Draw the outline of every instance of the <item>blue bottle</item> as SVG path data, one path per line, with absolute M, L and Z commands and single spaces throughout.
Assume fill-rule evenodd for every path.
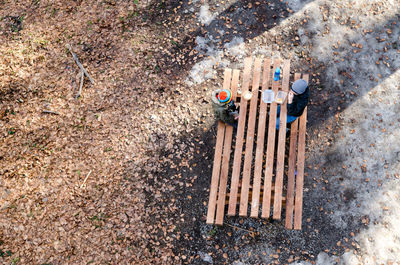
M 274 74 L 274 81 L 279 81 L 280 79 L 280 69 L 281 68 L 277 67 Z

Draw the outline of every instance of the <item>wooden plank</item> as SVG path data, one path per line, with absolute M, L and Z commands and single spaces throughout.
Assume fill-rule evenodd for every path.
M 252 199 L 253 195 L 253 193 L 251 189 L 249 191 L 249 200 Z M 262 200 L 263 192 L 263 190 L 261 190 L 259 194 L 260 198 L 260 200 Z M 282 203 L 285 207 L 286 203 L 286 198 L 282 198 Z M 228 200 L 226 200 L 225 202 L 226 206 L 228 204 Z M 274 186 L 272 186 L 272 191 L 274 191 Z M 231 195 L 228 192 L 227 196 Z M 274 198 L 272 196 L 272 202 Z M 241 194 L 238 194 L 238 198 L 240 195 Z
M 260 194 L 261 178 L 262 170 L 264 145 L 264 141 L 266 122 L 267 103 L 263 102 L 261 98 L 260 102 L 259 119 L 257 137 L 257 142 L 255 162 L 254 178 L 253 187 L 253 191 L 251 203 L 251 217 L 257 218 L 259 211 L 259 204 Z M 262 87 L 262 91 L 268 89 L 270 79 L 271 59 L 267 59 L 264 63 L 263 70 Z
M 248 90 L 249 85 L 250 81 L 250 77 L 251 69 L 252 59 L 253 58 L 249 57 L 244 60 L 244 70 L 243 79 L 242 94 L 240 106 L 238 126 L 237 130 L 235 150 L 233 164 L 231 183 L 230 192 L 228 212 L 228 215 L 235 215 L 236 211 L 237 197 L 239 182 L 243 144 L 244 132 L 246 119 L 247 109 L 247 101 L 243 97 L 244 92 Z
M 218 189 L 219 177 L 220 179 L 221 158 L 223 145 L 225 130 L 225 125 L 222 121 L 218 121 L 217 137 L 214 158 L 212 176 L 210 190 L 210 194 L 208 206 L 207 216 L 206 223 L 209 224 L 213 224 L 215 215 L 217 195 Z M 223 88 L 229 88 L 230 86 L 232 70 L 230 69 L 225 69 L 224 75 L 224 79 Z
M 285 226 L 288 230 L 293 228 L 293 217 L 294 195 L 295 176 L 296 158 L 297 135 L 298 125 L 298 119 L 297 119 L 291 123 L 290 142 L 289 152 L 288 173 L 288 182 L 286 198 L 286 211 Z M 294 80 L 298 80 L 300 78 L 300 74 L 296 72 Z
M 281 104 L 279 124 L 279 133 L 278 140 L 277 159 L 276 171 L 275 188 L 275 192 L 273 212 L 273 219 L 277 219 L 277 220 L 281 219 L 281 204 L 283 184 L 284 166 L 285 150 L 286 132 L 287 110 L 287 98 L 284 103 Z M 290 69 L 290 60 L 285 60 L 283 68 L 282 91 L 288 91 L 289 87 Z
M 256 117 L 257 112 L 258 98 L 260 82 L 261 62 L 261 58 L 256 58 L 255 60 L 253 72 L 252 92 L 252 96 L 250 104 L 248 125 L 247 126 L 247 132 L 245 154 L 241 191 L 241 195 L 239 213 L 240 216 L 246 216 L 248 207 L 248 196 L 250 181 L 253 156 L 254 137 Z
M 271 193 L 272 179 L 274 159 L 275 145 L 276 122 L 277 110 L 277 103 L 273 102 L 270 107 L 269 123 L 268 128 L 267 150 L 266 153 L 265 175 L 264 180 L 264 194 L 262 204 L 262 213 L 261 218 L 269 218 L 270 214 L 271 197 Z M 272 81 L 272 89 L 276 95 L 280 83 Z M 274 64 L 272 70 L 272 74 L 278 65 L 279 67 L 280 62 L 278 59 L 274 59 Z
M 228 177 L 229 165 L 231 149 L 232 138 L 233 130 L 233 126 L 226 126 L 225 133 L 224 152 L 223 150 L 222 166 L 220 179 L 220 183 L 218 195 L 217 208 L 216 219 L 215 224 L 219 225 L 223 225 L 224 212 L 225 208 L 226 190 L 227 183 Z M 236 101 L 237 88 L 239 80 L 239 76 L 240 70 L 233 70 L 233 75 L 231 85 L 232 96 L 234 101 Z
M 298 151 L 297 168 L 296 187 L 295 208 L 294 225 L 294 229 L 299 230 L 301 229 L 302 221 L 302 215 L 303 193 L 304 176 L 305 144 L 306 133 L 307 111 L 307 106 L 299 119 L 299 136 Z M 309 78 L 309 74 L 304 74 L 302 78 L 308 82 Z

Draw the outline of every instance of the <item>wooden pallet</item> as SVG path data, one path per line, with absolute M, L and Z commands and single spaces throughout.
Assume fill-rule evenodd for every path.
M 223 225 L 226 204 L 228 204 L 227 215 L 232 216 L 236 214 L 237 206 L 240 217 L 249 215 L 254 218 L 258 218 L 260 214 L 262 218 L 270 218 L 272 205 L 272 219 L 281 220 L 282 206 L 286 206 L 286 214 L 285 227 L 289 229 L 301 229 L 302 213 L 302 197 L 304 174 L 304 164 L 306 121 L 307 109 L 305 109 L 303 115 L 291 124 L 288 162 L 285 166 L 286 130 L 286 102 L 281 106 L 279 131 L 276 136 L 276 123 L 277 103 L 267 104 L 262 101 L 260 90 L 272 89 L 276 94 L 278 90 L 289 91 L 290 61 L 277 59 L 273 61 L 269 58 L 264 60 L 257 58 L 253 62 L 252 58 L 246 58 L 244 62 L 244 69 L 242 79 L 241 96 L 246 91 L 251 90 L 253 95 L 250 101 L 240 98 L 240 109 L 232 166 L 230 160 L 232 149 L 233 127 L 218 121 L 217 136 L 207 215 L 207 224 Z M 223 88 L 230 88 L 233 93 L 233 99 L 237 102 L 240 70 L 225 69 Z M 275 82 L 272 76 L 274 71 L 280 65 L 283 75 L 282 80 Z M 295 73 L 294 80 L 299 79 L 302 75 Z M 284 191 L 284 184 L 287 177 L 287 189 Z M 269 114 L 268 130 L 266 133 L 267 119 Z M 301 77 L 308 81 L 308 74 Z M 230 180 L 229 193 L 226 192 Z M 275 143 L 277 135 L 279 140 Z

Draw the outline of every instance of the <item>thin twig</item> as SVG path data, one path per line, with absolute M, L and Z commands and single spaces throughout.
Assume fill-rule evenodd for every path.
M 66 46 L 69 50 L 73 57 L 75 61 L 79 67 L 84 73 L 88 78 L 92 84 L 95 84 L 94 80 L 92 78 L 88 73 L 81 63 L 80 62 L 77 56 L 72 50 L 71 46 L 68 43 Z
M 81 77 L 79 90 L 76 96 L 75 97 L 75 98 L 79 98 L 81 94 L 82 89 L 84 81 L 84 73 L 85 72 L 81 71 Z
M 224 222 L 223 224 L 224 224 L 233 228 L 234 228 L 245 231 L 251 233 L 255 234 L 257 232 L 253 231 L 252 231 L 242 228 L 232 225 L 229 224 Z
M 43 110 L 42 113 L 46 114 L 50 114 L 59 115 L 59 113 L 53 111 L 47 110 Z
M 90 173 L 88 173 L 80 187 L 81 189 L 83 186 L 86 182 L 92 171 L 91 169 L 89 172 Z

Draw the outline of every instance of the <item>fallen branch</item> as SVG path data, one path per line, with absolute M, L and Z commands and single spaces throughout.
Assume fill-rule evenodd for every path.
M 256 232 L 254 231 L 252 231 L 242 228 L 232 225 L 229 224 L 224 222 L 224 224 L 233 228 L 241 230 L 254 234 L 256 234 Z
M 89 172 L 90 173 L 88 173 L 80 187 L 81 189 L 83 186 L 86 182 L 92 171 L 91 169 Z
M 68 43 L 66 46 L 69 50 L 73 57 L 76 63 L 82 71 L 88 78 L 92 84 L 95 84 L 94 80 L 92 78 L 88 73 L 87 71 L 80 62 L 77 56 L 72 50 L 71 46 Z
M 42 113 L 46 114 L 50 114 L 59 115 L 59 113 L 53 111 L 47 110 L 43 110 Z
M 81 71 L 81 76 L 80 85 L 77 95 L 76 94 L 75 98 L 79 98 L 81 94 L 82 89 L 84 80 L 84 73 L 85 72 Z

